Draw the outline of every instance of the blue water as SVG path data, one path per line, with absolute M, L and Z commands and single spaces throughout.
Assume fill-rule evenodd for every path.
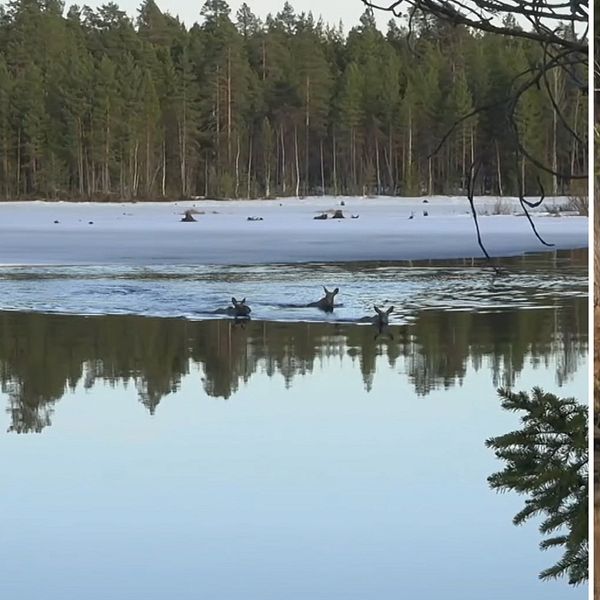
M 539 536 L 534 523 L 515 529 L 510 520 L 523 505 L 523 498 L 490 492 L 485 477 L 501 467 L 483 441 L 517 426 L 516 416 L 501 411 L 487 365 L 476 371 L 469 365 L 462 386 L 432 391 L 426 398 L 417 396 L 407 376 L 408 364 L 403 359 L 392 368 L 384 355 L 378 359 L 372 392 L 365 393 L 360 374 L 349 358 L 332 358 L 287 386 L 282 377 L 258 372 L 226 401 L 207 396 L 201 387 L 202 372 L 193 367 L 175 392 L 164 399 L 153 417 L 138 403 L 136 386 L 98 382 L 87 391 L 80 382 L 56 407 L 52 426 L 39 435 L 4 435 L 0 437 L 3 480 L 0 596 L 4 598 L 74 600 L 146 600 L 215 598 L 224 600 L 279 599 L 443 598 L 461 600 L 521 598 L 586 599 L 586 588 L 570 589 L 564 581 L 541 583 L 536 577 L 557 555 L 538 551 Z M 527 390 L 536 384 L 555 391 L 554 360 L 545 368 L 533 368 L 531 357 L 516 383 Z M 574 377 L 559 392 L 586 396 L 585 363 L 581 363 Z M 6 431 L 7 414 L 0 420 Z
M 355 320 L 374 313 L 373 305 L 396 307 L 390 322 L 409 323 L 419 311 L 428 309 L 469 310 L 491 310 L 548 306 L 563 298 L 588 296 L 587 264 L 580 260 L 575 264 L 563 259 L 552 260 L 545 256 L 507 261 L 505 271 L 508 277 L 494 277 L 489 269 L 481 266 L 446 263 L 435 265 L 420 263 L 411 266 L 404 263 L 319 265 L 315 264 L 255 266 L 84 267 L 0 267 L 0 310 L 36 311 L 86 315 L 125 314 L 165 317 L 184 317 L 194 320 L 214 318 L 213 311 L 228 306 L 231 297 L 246 298 L 255 319 L 283 321 Z M 318 300 L 323 294 L 322 286 L 340 287 L 335 314 L 327 315 L 315 309 L 289 308 Z
M 583 262 L 565 261 L 509 262 L 510 278 L 493 279 L 482 267 L 463 265 L 296 266 L 260 268 L 78 269 L 11 268 L 0 271 L 0 467 L 2 475 L 0 566 L 0 598 L 27 600 L 282 600 L 444 599 L 449 600 L 584 600 L 587 587 L 570 588 L 565 581 L 539 582 L 537 575 L 560 555 L 539 550 L 540 535 L 534 521 L 516 529 L 511 519 L 523 507 L 524 497 L 490 491 L 486 477 L 503 467 L 484 441 L 519 427 L 518 416 L 502 410 L 495 390 L 499 384 L 529 391 L 535 385 L 560 395 L 587 399 L 587 274 Z M 356 318 L 383 301 L 398 306 L 390 337 L 379 337 L 371 328 L 328 321 Z M 225 304 L 229 295 L 247 296 L 256 318 L 248 324 L 207 320 L 209 309 Z M 312 309 L 285 309 L 282 304 L 318 299 L 321 285 L 339 286 L 341 307 L 329 316 Z M 150 317 L 187 315 L 189 320 Z

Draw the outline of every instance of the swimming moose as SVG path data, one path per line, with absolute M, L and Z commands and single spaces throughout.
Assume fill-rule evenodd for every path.
M 312 302 L 306 305 L 308 307 L 315 307 L 325 312 L 333 312 L 335 306 L 334 301 L 335 297 L 339 292 L 339 288 L 336 287 L 333 291 L 329 291 L 324 285 L 325 296 L 315 302 Z
M 239 301 L 234 297 L 231 298 L 232 305 L 224 309 L 220 309 L 216 310 L 213 314 L 223 314 L 234 317 L 236 319 L 246 319 L 250 318 L 251 309 L 246 303 L 246 297 Z
M 394 306 L 391 306 L 385 311 L 374 305 L 374 308 L 376 315 L 370 318 L 373 325 L 377 326 L 380 331 L 385 328 L 389 325 L 389 316 L 394 310 Z
M 375 314 L 374 316 L 364 317 L 359 321 L 365 323 L 370 323 L 377 328 L 377 333 L 375 336 L 375 340 L 384 334 L 392 340 L 393 340 L 393 335 L 388 331 L 389 325 L 389 316 L 394 310 L 394 306 L 390 306 L 387 310 L 383 310 L 376 306 L 374 306 Z

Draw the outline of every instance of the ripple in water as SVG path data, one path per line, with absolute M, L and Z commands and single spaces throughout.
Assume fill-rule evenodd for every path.
M 395 310 L 390 319 L 391 323 L 406 323 L 421 310 L 457 310 L 492 311 L 510 308 L 529 308 L 553 306 L 562 299 L 588 296 L 587 253 L 555 253 L 508 259 L 502 263 L 509 275 L 495 278 L 483 264 L 469 261 L 426 263 L 358 263 L 245 266 L 73 267 L 0 267 L 1 302 L 0 310 L 29 311 L 87 315 L 108 314 L 131 314 L 165 317 L 183 317 L 195 320 L 214 318 L 212 311 L 227 306 L 231 297 L 247 298 L 254 318 L 277 321 L 352 321 L 373 313 L 373 305 L 394 305 Z M 325 314 L 314 308 L 290 308 L 290 305 L 303 305 L 322 297 L 322 285 L 341 288 L 335 314 Z

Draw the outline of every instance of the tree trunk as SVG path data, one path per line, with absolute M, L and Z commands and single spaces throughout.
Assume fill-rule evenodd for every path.
M 406 167 L 407 171 L 405 177 L 409 181 L 411 188 L 414 187 L 412 158 L 413 152 L 413 138 L 412 115 L 412 108 L 409 107 L 408 126 L 408 144 L 406 162 Z
M 22 190 L 20 189 L 21 183 L 21 139 L 22 133 L 21 128 L 19 126 L 17 136 L 17 147 L 16 149 L 17 153 L 16 160 L 17 164 L 16 179 L 16 186 L 17 196 L 18 198 Z
M 205 157 L 205 179 L 204 192 L 204 196 L 206 199 L 209 195 L 209 166 L 208 153 Z
M 271 168 L 270 161 L 267 161 L 266 165 L 265 166 L 265 194 L 266 198 L 269 198 L 271 194 L 270 192 L 270 188 Z
M 333 179 L 334 197 L 335 195 L 337 198 L 338 192 L 337 169 L 337 158 L 336 135 L 334 131 L 333 135 L 332 154 L 333 154 L 332 158 L 333 162 Z
M 88 196 L 90 197 L 97 192 L 97 180 L 96 182 L 97 174 L 97 166 L 95 162 L 91 160 L 91 165 L 86 152 L 87 174 L 88 192 Z
M 78 174 L 78 189 L 81 196 L 83 196 L 84 192 L 84 170 L 83 147 L 83 139 L 82 124 L 79 116 L 77 119 L 77 152 Z
M 428 195 L 431 196 L 433 195 L 433 184 L 432 163 L 432 157 L 429 157 L 428 162 Z
M 162 168 L 160 164 L 158 164 L 155 169 L 151 179 L 150 188 L 151 192 L 154 188 L 154 185 L 158 176 L 161 171 Z
M 470 156 L 471 164 L 475 163 L 474 162 L 474 128 L 472 125 L 470 134 L 471 146 L 471 152 Z
M 270 143 L 268 149 L 265 149 L 264 156 L 264 167 L 265 171 L 264 175 L 265 179 L 265 197 L 268 198 L 270 197 L 271 169 L 271 152 L 269 152 L 271 146 Z
M 407 159 L 407 142 L 404 138 L 402 141 L 401 150 L 400 154 L 401 154 L 400 172 L 405 180 L 405 187 L 406 189 Z
M 495 143 L 496 147 L 496 155 L 498 183 L 498 187 L 499 195 L 502 196 L 504 195 L 503 192 L 502 178 L 501 163 L 499 147 L 497 139 Z
M 294 137 L 295 157 L 296 179 L 296 186 L 295 193 L 296 197 L 299 197 L 300 183 L 300 172 L 299 163 L 298 144 L 297 125 L 294 128 Z
M 247 199 L 250 199 L 251 195 L 252 160 L 253 158 L 253 137 L 254 136 L 250 135 L 249 140 L 248 162 L 247 177 Z
M 237 145 L 235 161 L 235 185 L 234 196 L 237 200 L 239 191 L 239 183 L 240 179 L 239 174 L 239 167 L 240 151 L 241 153 L 240 146 L 240 139 L 238 133 L 237 138 Z
M 118 163 L 120 164 L 119 173 L 119 192 L 122 198 L 125 196 L 124 181 L 124 173 L 125 165 L 123 160 L 122 160 Z
M 216 74 L 215 108 L 215 138 L 216 156 L 217 162 L 216 167 L 218 173 L 221 165 L 221 114 L 220 105 L 221 97 L 220 88 L 221 84 L 220 79 L 220 65 L 217 65 Z
M 110 191 L 110 176 L 109 172 L 110 150 L 110 125 L 108 121 L 109 117 L 107 113 L 106 136 L 104 154 L 103 177 L 103 192 L 107 195 Z
M 356 163 L 356 159 L 355 136 L 355 131 L 353 126 L 351 129 L 351 150 L 352 172 L 352 179 L 355 191 L 358 185 Z
M 553 107 L 553 120 L 552 143 L 552 168 L 554 172 L 552 175 L 553 189 L 553 193 L 556 197 L 558 193 L 558 179 L 556 173 L 558 169 L 557 142 L 557 137 L 558 117 L 556 108 Z M 558 104 L 558 69 L 553 69 L 553 80 L 554 88 L 553 92 L 555 103 Z
M 377 196 L 381 195 L 381 184 L 380 169 L 379 150 L 379 146 L 377 132 L 375 137 L 376 155 L 376 167 L 377 189 Z
M 187 142 L 185 133 L 186 127 L 186 122 L 185 111 L 184 109 L 183 123 L 179 127 L 180 162 L 180 178 L 181 194 L 183 198 L 187 197 L 187 188 L 186 184 L 187 178 Z
M 227 130 L 228 152 L 228 164 L 230 164 L 231 156 L 231 145 L 232 123 L 232 99 L 231 76 L 231 49 L 228 47 L 227 60 L 228 71 L 227 76 Z
M 166 169 L 167 165 L 166 154 L 166 138 L 162 145 L 162 177 L 161 186 L 162 194 L 163 198 L 166 197 Z
M 280 128 L 281 140 L 282 162 L 282 192 L 284 196 L 286 193 L 286 165 L 285 146 L 285 142 L 283 128 L 283 124 Z
M 395 188 L 396 188 L 394 175 L 393 164 L 393 129 L 390 123 L 388 131 L 388 151 L 385 157 L 388 170 L 389 186 L 390 194 L 395 194 Z
M 8 149 L 7 134 L 5 133 L 3 137 L 2 158 L 3 168 L 4 186 L 3 184 L 4 192 L 4 198 L 7 199 L 10 197 L 10 189 L 9 154 Z
M 151 162 L 150 157 L 151 155 L 150 134 L 148 126 L 146 129 L 146 169 L 145 179 L 146 177 L 145 186 L 145 191 L 147 196 L 151 195 L 152 180 L 151 177 Z
M 577 132 L 578 120 L 578 116 L 580 100 L 580 94 L 579 90 L 576 94 L 576 99 L 574 113 L 573 130 Z M 571 164 L 570 169 L 571 173 L 575 173 L 576 155 L 577 144 L 577 140 L 573 139 L 572 147 L 571 152 Z
M 461 188 L 464 189 L 466 184 L 466 173 L 467 151 L 467 139 L 466 130 L 464 126 L 462 129 L 462 138 L 461 167 Z
M 305 124 L 305 189 L 304 193 L 307 195 L 309 191 L 310 181 L 310 158 L 309 149 L 310 127 L 310 76 L 306 75 L 306 101 Z
M 140 141 L 136 140 L 134 152 L 134 168 L 133 189 L 133 193 L 134 197 L 137 197 L 139 188 L 139 181 L 140 177 L 139 170 L 140 172 L 139 163 L 139 142 Z
M 128 159 L 127 163 L 128 167 L 126 174 L 123 166 L 121 173 L 121 181 L 122 195 L 126 194 L 130 198 L 132 193 L 133 188 L 134 176 L 134 147 L 130 146 L 128 154 Z
M 321 138 L 320 143 L 320 156 L 321 178 L 321 195 L 325 195 L 325 182 L 324 167 L 323 146 L 323 141 Z

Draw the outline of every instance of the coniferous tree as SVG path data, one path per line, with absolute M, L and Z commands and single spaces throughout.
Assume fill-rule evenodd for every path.
M 13 129 L 11 126 L 11 108 L 12 88 L 13 84 L 11 74 L 6 64 L 4 57 L 0 55 L 0 154 L 2 158 L 0 165 L 1 171 L 0 179 L 2 183 L 2 195 L 4 199 L 9 199 L 15 193 L 11 185 L 13 178 L 11 169 L 13 161 L 10 159 L 11 149 L 14 145 L 13 134 Z
M 71 6 L 65 16 L 60 0 L 11 0 L 0 13 L 0 189 L 2 198 L 146 199 L 196 196 L 243 197 L 326 193 L 359 194 L 451 194 L 463 191 L 469 166 L 477 158 L 485 175 L 481 191 L 504 194 L 538 193 L 538 178 L 553 193 L 569 193 L 570 180 L 546 174 L 528 158 L 515 160 L 514 141 L 517 132 L 528 151 L 557 172 L 574 172 L 586 165 L 586 101 L 580 89 L 558 69 L 523 95 L 513 120 L 504 96 L 518 84 L 518 73 L 541 59 L 539 47 L 524 39 L 500 40 L 491 34 L 475 34 L 460 26 L 454 27 L 415 11 L 413 36 L 393 22 L 384 36 L 376 26 L 373 11 L 367 10 L 346 36 L 341 25 L 329 26 L 304 13 L 298 14 L 290 2 L 261 22 L 244 3 L 233 19 L 226 0 L 207 0 L 199 9 L 199 23 L 189 29 L 152 0 L 142 0 L 135 23 L 113 2 L 94 9 Z M 493 108 L 463 122 L 442 145 L 445 132 L 476 106 L 490 104 Z
M 513 491 L 526 496 L 525 506 L 512 520 L 518 526 L 533 518 L 541 517 L 540 532 L 546 537 L 541 543 L 541 549 L 562 548 L 564 552 L 561 558 L 552 566 L 540 573 L 541 580 L 567 576 L 570 584 L 576 585 L 588 580 L 588 429 L 587 408 L 572 398 L 560 398 L 535 387 L 531 394 L 512 392 L 506 389 L 499 390 L 503 408 L 512 412 L 524 413 L 521 418 L 522 428 L 504 435 L 488 439 L 485 444 L 494 450 L 497 457 L 506 462 L 506 467 L 488 478 L 491 487 L 499 491 Z

